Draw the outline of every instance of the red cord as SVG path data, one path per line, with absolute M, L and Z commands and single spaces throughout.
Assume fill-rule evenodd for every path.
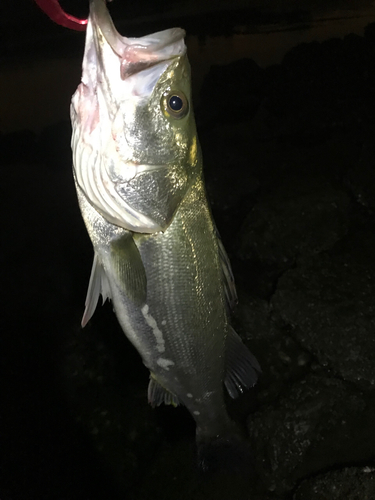
M 67 28 L 75 30 L 82 31 L 86 29 L 87 19 L 79 19 L 64 12 L 59 3 L 58 0 L 34 0 L 37 4 L 48 16 L 52 20 L 58 24 Z

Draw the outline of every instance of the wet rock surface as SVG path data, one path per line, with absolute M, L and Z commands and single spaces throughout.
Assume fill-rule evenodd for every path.
M 375 332 L 375 305 L 372 297 L 375 291 L 375 267 L 372 251 L 375 241 L 371 225 L 361 230 L 357 227 L 344 239 L 327 253 L 300 262 L 296 268 L 285 273 L 278 282 L 277 290 L 272 299 L 274 311 L 281 316 L 286 323 L 292 326 L 292 335 L 302 346 L 314 355 L 323 366 L 328 366 L 341 377 L 346 380 L 375 386 L 375 366 L 373 354 L 375 350 L 375 337 L 370 333 Z
M 359 203 L 370 210 L 373 211 L 375 207 L 375 202 L 373 195 L 375 188 L 375 174 L 373 166 L 373 160 L 375 152 L 374 142 L 370 136 L 364 143 L 362 149 L 361 154 L 357 162 L 349 169 L 347 179 L 347 185 Z
M 315 474 L 321 470 L 373 458 L 373 441 L 375 437 L 372 422 L 375 415 L 373 404 L 368 404 L 364 395 L 327 374 L 319 371 L 290 386 L 286 392 L 273 404 L 265 407 L 248 418 L 248 427 L 253 449 L 257 457 L 258 472 L 265 486 L 276 493 L 290 492 L 300 479 Z M 359 421 L 362 427 L 359 433 L 357 426 Z
M 373 467 L 364 466 L 366 467 L 346 468 L 339 471 L 335 471 L 320 475 L 313 479 L 305 481 L 298 488 L 292 500 L 327 500 L 325 499 L 338 500 L 344 499 L 351 500 L 372 500 L 375 496 L 375 471 Z
M 260 362 L 263 372 L 256 389 L 230 405 L 231 413 L 246 425 L 253 454 L 253 467 L 245 474 L 218 473 L 202 477 L 195 468 L 194 422 L 183 408 L 148 408 L 146 392 L 149 377 L 137 354 L 124 337 L 108 304 L 98 310 L 89 325 L 82 332 L 80 322 L 93 253 L 78 210 L 71 172 L 67 122 L 54 125 L 38 136 L 28 132 L 0 136 L 2 179 L 0 189 L 5 237 L 1 247 L 3 312 L 1 342 L 2 389 L 0 451 L 0 496 L 2 500 L 57 499 L 167 499 L 299 500 L 374 499 L 375 433 L 375 217 L 373 212 L 375 196 L 373 139 L 375 108 L 375 62 L 374 27 L 367 28 L 365 36 L 299 46 L 288 54 L 283 64 L 262 70 L 249 60 L 213 70 L 202 90 L 202 103 L 207 102 L 216 81 L 216 99 L 233 94 L 233 88 L 246 89 L 245 75 L 250 79 L 243 109 L 233 113 L 228 102 L 210 116 L 210 106 L 196 110 L 205 162 L 207 187 L 218 227 L 232 262 L 240 300 L 234 319 L 235 327 Z M 241 82 L 233 84 L 234 73 Z
M 346 193 L 330 186 L 325 179 L 311 179 L 289 178 L 286 182 L 274 189 L 260 200 L 246 218 L 240 232 L 237 252 L 240 259 L 245 260 L 257 261 L 261 264 L 276 268 L 280 271 L 290 268 L 300 255 L 313 255 L 329 248 L 346 233 L 348 221 L 349 198 Z

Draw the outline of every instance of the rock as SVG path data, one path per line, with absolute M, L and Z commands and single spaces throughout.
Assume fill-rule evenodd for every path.
M 204 163 L 204 172 L 208 196 L 217 226 L 227 250 L 233 242 L 233 235 L 237 233 L 246 215 L 251 209 L 255 202 L 255 194 L 259 187 L 259 180 L 249 166 L 249 156 L 252 150 L 253 140 L 247 123 L 241 123 L 237 125 L 219 125 L 209 130 L 205 130 L 200 136 L 200 140 L 202 147 Z
M 150 459 L 158 448 L 163 439 L 161 427 L 156 422 L 157 414 L 147 403 L 148 372 L 139 361 L 139 357 L 135 350 L 125 338 L 114 317 L 111 307 L 106 306 L 96 312 L 95 321 L 88 324 L 84 330 L 80 329 L 78 323 L 61 349 L 65 359 L 61 369 L 61 378 L 62 392 L 69 407 L 71 415 L 80 427 L 82 432 L 89 436 L 94 450 L 106 468 L 110 470 L 113 483 L 122 491 L 133 487 L 137 481 L 136 477 L 140 468 L 149 467 Z
M 367 404 L 360 392 L 355 392 L 338 379 L 326 378 L 326 374 L 319 375 L 311 374 L 304 380 L 295 383 L 283 397 L 272 405 L 266 406 L 248 418 L 248 428 L 256 462 L 256 468 L 265 486 L 276 493 L 281 493 L 291 490 L 297 481 L 306 476 L 338 463 L 372 456 L 374 432 L 372 422 L 374 415 L 374 409 L 368 414 L 361 430 L 362 442 L 358 437 L 358 421 Z
M 364 129 L 371 124 L 375 108 L 373 92 L 375 71 L 373 48 L 368 39 L 351 33 L 343 39 L 334 38 L 323 42 L 302 43 L 288 52 L 279 68 L 271 67 L 266 70 L 266 86 L 263 104 L 278 120 L 278 127 L 274 130 L 274 134 L 290 144 L 302 146 L 310 146 L 322 143 L 337 133 L 346 132 L 360 136 Z
M 372 135 L 371 138 L 364 143 L 360 157 L 356 162 L 354 166 L 349 169 L 347 180 L 348 186 L 359 203 L 371 210 L 375 210 L 375 173 L 374 168 L 375 148 Z
M 239 302 L 235 312 L 235 329 L 248 347 L 258 360 L 263 371 L 259 378 L 256 388 L 258 404 L 267 404 L 273 401 L 290 386 L 290 384 L 302 378 L 310 368 L 312 356 L 302 348 L 290 335 L 287 328 L 277 322 L 272 314 L 272 309 L 268 301 L 247 294 L 239 287 Z
M 200 95 L 200 105 L 197 111 L 197 117 L 198 123 L 210 123 L 219 121 L 230 122 L 245 120 L 250 119 L 255 113 L 262 99 L 264 91 L 264 84 L 265 72 L 252 59 L 241 59 L 226 65 L 213 65 L 203 83 Z
M 293 497 L 293 500 L 371 500 L 375 499 L 375 468 L 366 466 L 368 467 L 353 467 L 329 472 L 305 481 L 298 487 L 296 492 Z
M 290 267 L 300 255 L 313 255 L 329 248 L 341 238 L 347 231 L 347 216 L 349 208 L 349 199 L 346 193 L 333 187 L 324 179 L 307 179 L 295 178 L 276 187 L 256 204 L 245 220 L 240 232 L 237 255 L 240 259 L 254 261 L 271 266 L 280 272 Z
M 331 368 L 346 380 L 372 387 L 375 383 L 375 366 L 374 362 L 375 342 L 375 266 L 373 256 L 375 241 L 372 220 L 363 227 L 355 227 L 342 242 L 329 252 L 301 261 L 297 267 L 285 273 L 278 282 L 277 290 L 272 299 L 272 304 L 276 313 L 292 328 L 291 334 L 307 351 L 316 356 L 320 363 Z
M 271 309 L 268 301 L 249 295 L 240 288 L 237 290 L 239 303 L 235 311 L 235 317 L 241 328 L 241 335 L 244 340 L 252 341 L 255 340 L 268 340 L 274 337 L 275 334 L 271 320 Z
M 364 30 L 364 38 L 372 44 L 375 44 L 375 24 L 374 22 L 367 25 Z

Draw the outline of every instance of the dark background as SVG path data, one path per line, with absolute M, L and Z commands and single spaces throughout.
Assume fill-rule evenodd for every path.
M 1 312 L 0 499 L 162 499 L 207 498 L 299 500 L 330 498 L 374 498 L 374 351 L 375 328 L 374 201 L 373 145 L 375 100 L 375 27 L 370 24 L 375 18 L 371 2 L 345 1 L 192 2 L 116 1 L 109 6 L 116 25 L 124 36 L 139 36 L 176 25 L 186 28 L 198 128 L 204 156 L 207 187 L 217 224 L 232 262 L 240 298 L 234 325 L 262 364 L 263 374 L 257 389 L 231 410 L 247 426 L 254 452 L 254 470 L 244 477 L 223 473 L 203 478 L 195 471 L 194 424 L 185 409 L 148 408 L 146 397 L 148 373 L 120 329 L 109 305 L 99 308 L 90 324 L 82 331 L 80 323 L 91 266 L 92 249 L 78 209 L 71 173 L 69 99 L 79 82 L 84 36 L 55 25 L 30 1 L 0 3 L 0 123 L 2 235 L 1 242 Z M 85 18 L 88 10 L 86 1 L 61 1 L 66 11 Z

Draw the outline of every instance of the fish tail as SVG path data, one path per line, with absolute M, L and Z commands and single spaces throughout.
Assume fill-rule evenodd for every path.
M 254 460 L 249 443 L 239 432 L 232 432 L 224 436 L 217 436 L 208 441 L 197 439 L 197 456 L 199 469 L 204 473 L 208 473 L 225 472 L 233 474 L 250 475 L 254 474 Z

